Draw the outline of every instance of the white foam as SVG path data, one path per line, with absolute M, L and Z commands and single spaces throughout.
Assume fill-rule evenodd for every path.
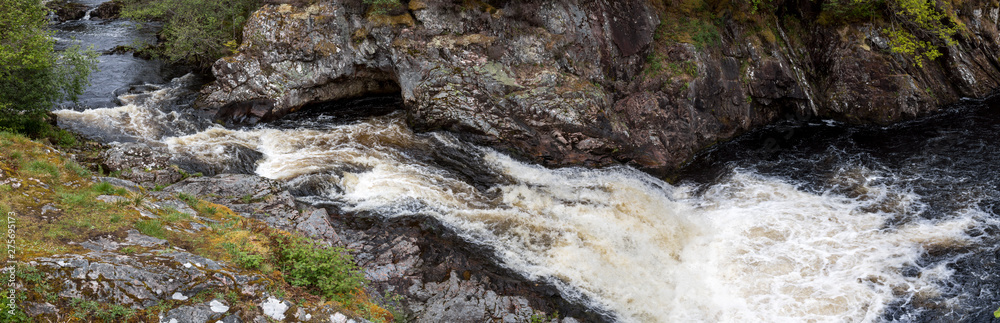
M 916 260 L 928 248 L 959 246 L 971 242 L 964 232 L 982 223 L 982 217 L 970 211 L 937 221 L 917 220 L 896 226 L 886 225 L 896 214 L 919 208 L 917 196 L 878 184 L 880 174 L 864 169 L 843 171 L 843 182 L 857 191 L 852 197 L 831 193 L 820 194 L 803 191 L 783 181 L 738 170 L 729 178 L 695 195 L 690 187 L 675 187 L 636 170 L 623 167 L 595 170 L 571 168 L 555 170 L 521 163 L 501 154 L 486 150 L 487 166 L 511 178 L 510 184 L 495 186 L 488 195 L 432 166 L 412 161 L 406 150 L 434 148 L 410 131 L 398 115 L 362 123 L 317 130 L 229 130 L 216 128 L 185 137 L 166 139 L 171 148 L 212 159 L 215 146 L 237 143 L 264 153 L 256 172 L 273 179 L 291 180 L 312 174 L 326 174 L 329 187 L 326 197 L 345 204 L 347 211 L 373 211 L 390 217 L 418 213 L 437 217 L 468 239 L 494 246 L 505 265 L 531 277 L 550 280 L 569 298 L 590 299 L 595 307 L 612 310 L 625 322 L 700 321 L 829 322 L 877 320 L 888 303 L 899 298 L 932 298 L 941 294 L 937 284 L 952 274 L 945 265 L 917 268 Z M 904 268 L 916 268 L 917 275 L 903 275 Z
M 53 111 L 57 116 L 59 126 L 86 135 L 94 135 L 115 140 L 126 138 L 152 140 L 159 140 L 166 136 L 175 135 L 179 133 L 190 133 L 198 130 L 199 126 L 182 113 L 177 111 L 168 111 L 163 108 L 190 91 L 186 88 L 196 79 L 192 73 L 176 79 L 166 86 L 154 86 L 153 92 L 137 94 L 125 94 L 118 97 L 125 104 L 119 107 L 90 109 L 81 112 L 68 109 Z

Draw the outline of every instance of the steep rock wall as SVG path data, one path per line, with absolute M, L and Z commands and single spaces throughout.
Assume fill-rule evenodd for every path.
M 928 113 L 964 97 L 984 97 L 1000 86 L 998 5 L 987 1 L 968 1 L 955 11 L 968 28 L 956 45 L 942 49 L 944 56 L 919 68 L 906 58 L 889 52 L 889 43 L 876 22 L 829 26 L 811 23 L 819 13 L 810 2 L 785 2 L 781 16 L 766 31 L 724 16 L 717 25 L 718 42 L 698 46 L 680 41 L 667 41 L 672 31 L 660 25 L 665 11 L 644 0 L 565 0 L 548 2 L 416 0 L 383 15 L 374 14 L 357 0 L 325 0 L 309 5 L 271 4 L 254 13 L 244 31 L 244 41 L 237 54 L 218 61 L 212 69 L 218 80 L 204 89 L 199 105 L 225 122 L 250 123 L 276 118 L 311 103 L 376 94 L 401 93 L 412 125 L 419 130 L 443 129 L 461 133 L 471 139 L 547 165 L 578 165 L 597 166 L 620 162 L 665 175 L 710 144 L 786 117 L 820 116 L 861 123 L 889 123 Z

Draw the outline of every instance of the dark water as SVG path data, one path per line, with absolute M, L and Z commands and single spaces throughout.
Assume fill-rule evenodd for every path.
M 943 285 L 943 295 L 917 301 L 903 297 L 894 301 L 881 317 L 886 321 L 940 322 L 945 321 L 994 322 L 993 311 L 1000 307 L 1000 225 L 1000 163 L 1000 98 L 967 100 L 934 115 L 890 126 L 849 126 L 830 121 L 790 121 L 747 134 L 703 153 L 684 169 L 681 182 L 704 187 L 721 180 L 737 169 L 785 180 L 804 190 L 820 194 L 835 194 L 865 198 L 864 187 L 880 186 L 900 195 L 916 196 L 919 200 L 906 210 L 891 209 L 896 214 L 883 230 L 890 231 L 908 222 L 946 219 L 968 211 L 987 214 L 989 224 L 965 232 L 977 241 L 973 246 L 930 248 L 923 251 L 916 266 L 926 268 L 942 264 L 955 273 Z M 946 304 L 947 299 L 960 299 L 958 306 Z M 913 275 L 919 274 L 918 268 L 903 269 Z
M 91 83 L 80 98 L 78 103 L 69 102 L 63 103 L 63 107 L 74 107 L 78 109 L 109 107 L 121 105 L 116 99 L 118 94 L 126 93 L 134 86 L 148 84 L 162 84 L 188 73 L 190 68 L 172 65 L 159 60 L 147 60 L 135 57 L 130 53 L 110 54 L 111 50 L 118 46 L 141 47 L 145 45 L 155 43 L 159 25 L 154 23 L 137 23 L 126 20 L 106 20 L 90 19 L 88 15 L 85 19 L 55 23 L 51 26 L 55 31 L 56 49 L 61 50 L 71 46 L 77 45 L 85 49 L 90 48 L 102 54 L 98 59 L 98 70 L 91 75 Z M 76 1 L 94 9 L 104 0 L 80 0 Z

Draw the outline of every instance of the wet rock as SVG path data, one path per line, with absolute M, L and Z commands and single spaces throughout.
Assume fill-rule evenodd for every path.
M 46 2 L 46 7 L 52 11 L 56 19 L 61 22 L 80 19 L 84 17 L 89 9 L 86 5 L 81 4 L 64 0 L 58 0 L 54 1 Z
M 119 17 L 122 5 L 120 1 L 115 0 L 102 3 L 95 9 L 91 13 L 91 19 L 98 19 L 105 20 L 116 19 Z
M 420 217 L 385 220 L 367 215 L 342 214 L 336 210 L 296 204 L 295 200 L 280 183 L 253 175 L 224 174 L 210 177 L 189 178 L 154 194 L 186 193 L 224 205 L 245 216 L 263 220 L 273 227 L 302 233 L 335 245 L 342 245 L 357 251 L 355 255 L 367 278 L 371 280 L 372 295 L 384 295 L 388 291 L 404 296 L 403 306 L 416 322 L 435 322 L 528 321 L 535 310 L 550 313 L 556 310 L 565 315 L 584 318 L 588 321 L 604 321 L 608 319 L 560 298 L 553 287 L 527 280 L 494 264 L 489 250 L 464 242 L 434 219 Z M 314 318 L 347 317 L 331 308 L 310 309 L 294 308 L 277 298 L 261 300 L 260 305 L 270 319 L 284 314 L 285 318 L 309 315 Z

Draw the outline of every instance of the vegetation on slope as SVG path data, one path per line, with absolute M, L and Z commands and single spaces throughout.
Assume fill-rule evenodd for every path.
M 676 42 L 691 43 L 700 48 L 718 43 L 720 29 L 725 21 L 734 22 L 746 27 L 772 43 L 776 40 L 775 26 L 793 21 L 800 26 L 835 26 L 865 23 L 877 28 L 889 41 L 891 53 L 898 54 L 912 61 L 918 67 L 941 56 L 940 47 L 953 46 L 966 27 L 957 19 L 956 11 L 959 4 L 955 1 L 923 0 L 836 0 L 816 1 L 803 3 L 783 0 L 757 0 L 739 1 L 717 0 L 653 0 L 654 5 L 663 13 L 659 34 L 669 35 L 661 44 Z
M 6 260 L 4 267 L 17 266 L 18 281 L 24 288 L 17 293 L 17 303 L 28 301 L 48 302 L 65 311 L 61 315 L 83 321 L 133 321 L 156 322 L 165 311 L 182 305 L 204 302 L 213 298 L 224 299 L 236 308 L 253 309 L 253 296 L 244 295 L 236 290 L 208 290 L 185 301 L 165 300 L 139 311 L 120 304 L 103 304 L 90 300 L 62 297 L 57 294 L 59 285 L 44 279 L 45 273 L 27 264 L 33 259 L 61 254 L 85 254 L 89 252 L 78 244 L 96 237 L 123 237 L 128 230 L 135 229 L 146 235 L 167 240 L 167 249 L 179 248 L 207 258 L 236 264 L 249 273 L 257 273 L 272 280 L 269 292 L 303 304 L 332 305 L 357 313 L 374 322 L 394 321 L 394 314 L 374 303 L 364 291 L 366 281 L 352 258 L 344 249 L 324 246 L 297 234 L 271 228 L 259 221 L 238 216 L 225 206 L 211 203 L 182 193 L 175 196 L 197 212 L 198 216 L 194 217 L 169 207 L 159 208 L 150 206 L 157 199 L 144 191 L 133 192 L 102 182 L 91 182 L 94 171 L 85 168 L 50 147 L 14 133 L 0 132 L 0 202 L 0 214 L 6 216 L 12 211 L 16 222 L 15 244 L 17 248 L 14 260 Z M 31 322 L 20 308 L 8 312 L 8 293 L 0 293 L 0 322 Z M 125 255 L 157 251 L 147 247 L 129 246 L 116 251 Z M 117 201 L 109 203 L 96 200 L 99 195 L 118 196 Z M 142 217 L 140 210 L 151 213 L 158 218 Z M 208 227 L 200 231 L 185 230 L 197 226 Z M 56 210 L 42 213 L 41 209 Z

